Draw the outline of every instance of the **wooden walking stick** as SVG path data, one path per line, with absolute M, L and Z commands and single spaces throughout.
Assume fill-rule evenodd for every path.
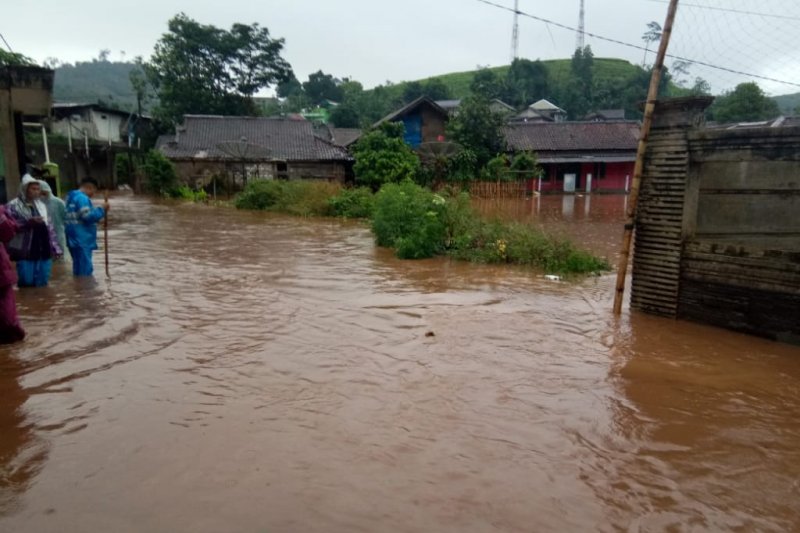
M 108 231 L 108 210 L 106 210 L 103 219 L 104 246 L 104 250 L 105 268 L 106 276 L 110 278 L 109 263 Z M 108 205 L 108 193 L 107 189 L 104 193 L 104 199 L 105 205 Z
M 622 247 L 618 267 L 614 305 L 614 315 L 620 315 L 622 307 L 625 281 L 626 278 L 639 195 L 644 166 L 645 153 L 654 112 L 666 54 L 678 5 L 678 0 L 670 0 L 666 21 L 662 33 L 660 45 L 652 73 L 639 140 L 633 178 L 627 210 Z

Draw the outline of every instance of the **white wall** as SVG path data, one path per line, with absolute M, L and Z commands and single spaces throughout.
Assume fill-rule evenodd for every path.
M 88 110 L 84 109 L 81 113 L 77 113 L 52 123 L 51 131 L 56 134 L 68 136 L 69 125 L 71 121 L 73 143 L 78 144 L 83 142 L 83 131 L 87 131 L 90 141 L 95 141 L 116 143 L 127 142 L 127 137 L 120 136 L 120 129 L 127 119 L 119 115 L 103 112 L 92 109 Z

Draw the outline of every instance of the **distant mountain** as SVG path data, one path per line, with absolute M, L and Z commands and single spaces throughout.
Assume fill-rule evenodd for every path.
M 772 98 L 777 102 L 782 113 L 788 115 L 793 115 L 798 114 L 796 110 L 800 108 L 800 93 L 795 93 L 793 94 L 781 95 Z
M 114 62 L 94 60 L 63 65 L 56 68 L 54 87 L 54 102 L 94 103 L 101 101 L 107 105 L 128 111 L 133 110 L 136 104 L 136 98 L 129 80 L 129 73 L 135 67 L 135 63 L 125 62 Z

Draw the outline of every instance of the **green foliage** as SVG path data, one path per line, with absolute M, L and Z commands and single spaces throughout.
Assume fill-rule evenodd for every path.
M 131 156 L 131 154 L 125 153 L 116 154 L 115 161 L 115 167 L 117 176 L 120 183 L 125 184 L 132 184 L 137 171 L 138 166 L 136 163 L 136 159 Z
M 447 181 L 451 183 L 462 183 L 474 180 L 478 173 L 478 161 L 475 152 L 469 149 L 463 149 L 448 161 L 448 172 Z
M 184 200 L 200 203 L 205 203 L 208 199 L 208 195 L 204 189 L 194 190 L 186 185 L 182 185 L 173 189 L 170 195 L 171 197 Z
M 442 251 L 446 235 L 445 228 L 440 216 L 445 202 L 442 198 L 408 180 L 398 184 L 390 183 L 381 188 L 376 197 L 372 228 L 379 246 L 394 248 L 399 258 L 420 259 L 434 256 Z
M 398 257 L 418 259 L 446 253 L 456 258 L 485 263 L 509 263 L 535 267 L 551 273 L 585 273 L 609 270 L 607 262 L 577 248 L 569 241 L 546 234 L 529 225 L 481 220 L 472 207 L 468 193 L 462 193 L 441 197 L 407 180 L 399 184 L 390 184 L 383 187 L 376 197 L 376 208 L 372 227 L 378 245 L 394 248 Z
M 722 122 L 739 122 L 764 120 L 777 117 L 780 113 L 777 103 L 772 99 L 768 98 L 757 84 L 753 82 L 739 84 L 734 90 L 716 99 L 709 112 L 715 121 Z
M 492 112 L 489 106 L 489 101 L 484 97 L 475 95 L 462 100 L 459 113 L 450 120 L 447 126 L 448 137 L 452 140 L 475 154 L 478 166 L 483 166 L 495 155 L 505 151 L 506 145 L 503 129 L 505 122 L 503 117 Z
M 166 122 L 177 123 L 184 114 L 195 113 L 230 115 L 255 114 L 252 97 L 257 91 L 289 79 L 292 73 L 290 65 L 280 56 L 285 40 L 271 38 L 268 30 L 256 24 L 249 25 L 234 23 L 228 31 L 209 25 L 203 25 L 182 13 L 169 20 L 168 30 L 157 43 L 150 62 L 146 68 L 148 78 L 160 97 L 156 114 Z
M 303 91 L 312 104 L 317 106 L 322 104 L 324 100 L 330 100 L 338 103 L 342 101 L 343 97 L 343 92 L 332 75 L 326 74 L 320 71 L 310 74 L 308 80 L 302 84 Z
M 487 162 L 484 175 L 485 179 L 492 181 L 507 181 L 508 172 L 511 161 L 509 156 L 505 154 L 499 154 Z
M 488 222 L 480 220 L 467 226 L 467 230 L 454 240 L 450 253 L 454 258 L 484 263 L 510 263 L 538 268 L 549 273 L 587 273 L 610 270 L 607 262 L 575 247 L 571 241 L 557 238 L 542 232 L 532 226 L 518 223 Z
M 525 59 L 515 59 L 506 73 L 505 88 L 502 99 L 505 103 L 521 108 L 541 99 L 549 97 L 550 87 L 549 73 L 543 61 L 532 61 Z
M 235 198 L 234 204 L 237 209 L 265 210 L 307 217 L 312 216 L 329 216 L 333 214 L 329 200 L 341 190 L 339 185 L 321 181 L 305 180 L 288 181 L 278 180 L 257 180 L 249 183 L 243 192 Z
M 446 84 L 437 78 L 433 78 L 424 82 L 408 82 L 405 86 L 402 99 L 405 104 L 409 103 L 423 96 L 427 97 L 433 100 L 441 100 L 448 99 L 450 95 L 449 89 Z
M 156 150 L 150 150 L 145 157 L 144 167 L 147 188 L 151 193 L 163 196 L 173 196 L 177 188 L 177 176 L 173 163 L 160 152 Z
M 474 95 L 484 100 L 488 101 L 497 98 L 502 98 L 506 92 L 506 87 L 501 77 L 494 71 L 488 68 L 482 68 L 476 72 L 470 86 L 470 92 Z
M 338 217 L 349 218 L 371 218 L 375 208 L 375 199 L 374 195 L 370 189 L 364 187 L 342 189 L 336 196 L 329 198 L 330 215 Z
M 20 53 L 11 52 L 0 49 L 0 66 L 37 66 L 36 62 L 32 59 Z
M 419 159 L 403 140 L 403 125 L 399 123 L 385 123 L 381 127 L 362 136 L 352 149 L 355 160 L 354 170 L 357 183 L 361 186 L 366 186 L 376 190 L 383 184 L 398 182 L 415 176 L 419 168 Z
M 336 127 L 343 128 L 358 128 L 360 125 L 360 118 L 358 110 L 355 104 L 350 101 L 347 101 L 333 108 L 330 115 L 330 120 Z

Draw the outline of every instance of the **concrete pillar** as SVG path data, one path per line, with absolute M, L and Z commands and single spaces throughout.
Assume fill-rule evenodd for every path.
M 689 155 L 688 132 L 704 123 L 704 112 L 714 99 L 710 97 L 691 97 L 663 100 L 657 103 L 652 127 L 648 141 L 646 158 L 637 212 L 631 298 L 631 307 L 655 314 L 672 317 L 677 316 L 680 276 L 680 266 L 682 250 L 687 231 L 691 231 L 691 224 L 685 221 L 686 212 L 691 212 L 692 201 L 696 207 L 696 195 L 689 183 Z

